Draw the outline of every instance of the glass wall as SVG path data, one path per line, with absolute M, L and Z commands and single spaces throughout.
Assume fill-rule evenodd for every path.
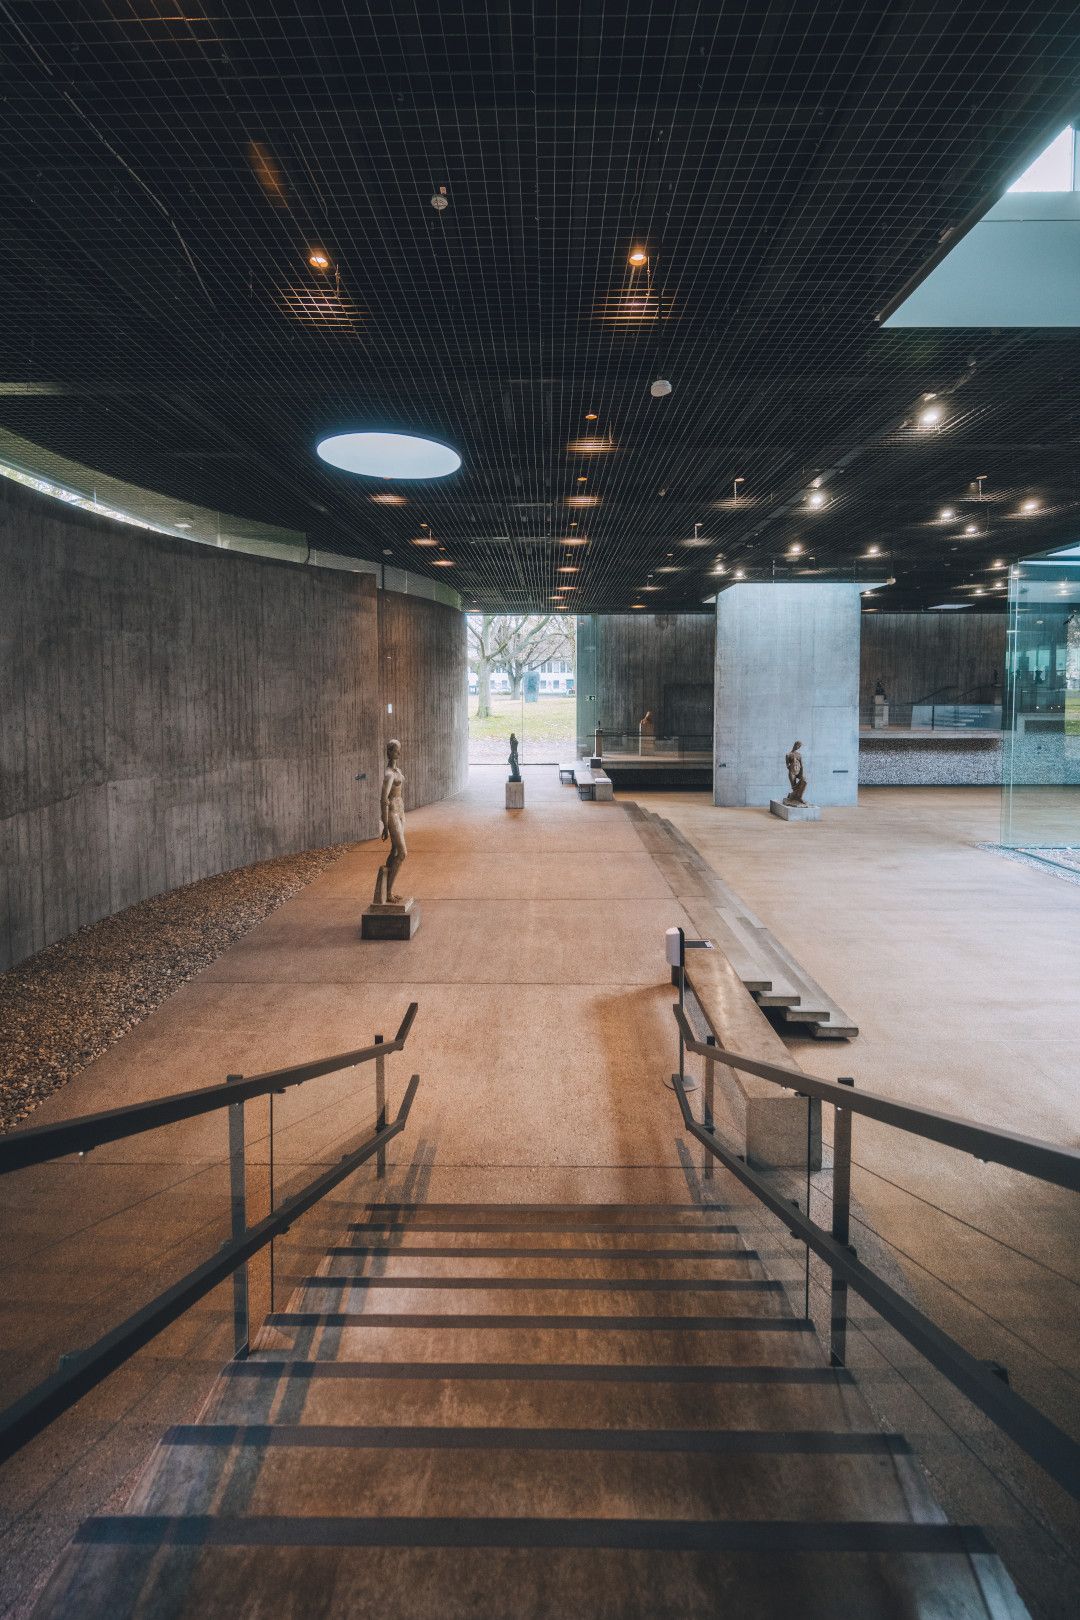
M 1003 747 L 1002 844 L 1080 873 L 1080 546 L 1020 561 L 1011 571 Z

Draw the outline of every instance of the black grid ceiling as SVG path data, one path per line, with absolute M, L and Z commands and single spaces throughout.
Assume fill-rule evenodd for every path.
M 715 561 L 752 579 L 801 570 L 850 570 L 876 544 L 895 584 L 880 593 L 881 607 L 965 599 L 995 560 L 1074 540 L 1080 505 L 1080 369 L 1075 332 L 882 332 L 872 317 L 987 191 L 1004 185 L 1077 108 L 1080 37 L 1076 6 L 883 4 L 428 4 L 311 0 L 0 0 L 4 98 L 0 104 L 0 425 L 92 466 L 190 502 L 306 530 L 313 545 L 432 573 L 481 606 L 547 609 L 559 583 L 575 611 L 699 606 L 716 585 Z M 328 431 L 375 426 L 427 432 L 460 448 L 464 469 L 445 482 L 401 487 L 405 505 L 371 499 L 392 489 L 325 468 L 312 447 Z M 933 431 L 910 426 L 922 394 L 938 393 L 946 417 Z M 820 513 L 805 506 L 815 476 L 828 498 Z M 640 241 L 650 265 L 631 272 L 626 253 Z M 333 261 L 325 275 L 306 264 L 315 245 Z M 576 440 L 611 438 L 611 450 L 569 449 Z M 674 383 L 666 400 L 648 393 L 658 374 Z M 443 185 L 450 205 L 438 214 L 428 200 Z

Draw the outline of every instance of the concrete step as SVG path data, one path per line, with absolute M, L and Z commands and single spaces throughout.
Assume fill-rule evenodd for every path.
M 679 1282 L 666 1277 L 597 1280 L 593 1278 L 464 1277 L 420 1278 L 397 1276 L 359 1277 L 334 1274 L 303 1279 L 302 1300 L 294 1310 L 350 1314 L 424 1315 L 544 1317 L 647 1319 L 717 1318 L 777 1315 L 788 1308 L 782 1284 L 766 1278 L 710 1278 Z
M 718 1279 L 746 1279 L 761 1275 L 754 1251 L 739 1247 L 709 1250 L 683 1247 L 669 1250 L 625 1249 L 613 1253 L 596 1249 L 504 1247 L 487 1246 L 467 1251 L 453 1247 L 420 1246 L 407 1249 L 338 1245 L 332 1246 L 317 1273 L 358 1278 L 392 1277 L 456 1282 L 470 1278 L 474 1286 L 481 1286 L 485 1277 L 514 1278 L 533 1285 L 545 1278 L 568 1281 L 577 1288 L 585 1278 L 604 1286 L 617 1286 L 621 1279 L 633 1283 L 663 1279 L 688 1283 Z
M 870 1616 L 948 1616 L 948 1620 L 1021 1620 L 1027 1612 L 981 1533 L 968 1527 L 835 1523 L 664 1521 L 655 1524 L 593 1516 L 576 1521 L 460 1518 L 399 1521 L 305 1516 L 292 1520 L 213 1517 L 188 1521 L 111 1518 L 90 1521 L 62 1562 L 36 1612 L 42 1620 L 128 1620 L 136 1615 L 168 1615 L 170 1619 L 293 1620 L 316 1613 L 344 1620 L 533 1620 L 715 1620 L 718 1612 L 758 1620 L 796 1613 L 800 1620 L 870 1620 Z
M 790 1367 L 766 1363 L 723 1367 L 654 1364 L 638 1366 L 607 1362 L 589 1366 L 552 1362 L 521 1364 L 470 1362 L 432 1364 L 308 1361 L 289 1362 L 260 1354 L 229 1364 L 204 1415 L 213 1423 L 261 1423 L 280 1415 L 305 1423 L 440 1424 L 625 1428 L 706 1428 L 843 1430 L 869 1420 L 848 1373 L 820 1366 Z
M 440 1310 L 432 1313 L 303 1311 L 276 1312 L 267 1319 L 273 1357 L 317 1359 L 325 1353 L 346 1362 L 460 1363 L 469 1361 L 523 1365 L 534 1363 L 712 1366 L 748 1365 L 819 1366 L 817 1343 L 804 1320 L 788 1316 L 730 1315 L 710 1311 L 684 1316 L 572 1312 L 567 1314 L 507 1312 L 461 1313 Z
M 133 1496 L 129 1512 L 136 1514 L 306 1517 L 327 1515 L 587 1518 L 594 1515 L 651 1520 L 795 1520 L 819 1522 L 845 1517 L 857 1501 L 861 1522 L 908 1520 L 918 1476 L 903 1441 L 877 1432 L 583 1429 L 483 1427 L 386 1427 L 273 1423 L 245 1426 L 200 1424 L 173 1428 L 165 1435 L 156 1466 Z M 931 1522 L 941 1517 L 930 1505 Z

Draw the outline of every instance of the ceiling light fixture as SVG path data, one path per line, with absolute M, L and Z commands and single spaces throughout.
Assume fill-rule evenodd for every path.
M 1038 511 L 1040 507 L 1039 501 L 1034 498 L 1028 498 L 1021 503 L 1021 511 L 1026 514 L 1030 514 Z
M 866 555 L 869 557 L 876 557 L 880 555 L 881 548 L 878 544 L 869 545 Z
M 394 506 L 407 504 L 407 498 L 403 495 L 397 493 L 385 492 L 373 493 L 370 498 L 374 503 Z
M 734 577 L 737 580 L 741 580 L 745 579 L 745 571 L 741 569 L 736 569 Z
M 943 418 L 943 409 L 940 405 L 934 404 L 922 410 L 918 416 L 918 424 L 923 428 L 936 426 Z
M 438 566 L 447 567 L 454 566 L 453 560 L 449 558 L 444 558 L 440 557 L 432 560 L 434 566 Z
M 585 414 L 585 420 L 592 422 L 598 420 L 598 416 L 596 412 L 591 411 L 586 413 Z
M 648 255 L 646 250 L 642 247 L 638 246 L 631 249 L 628 258 L 628 263 L 633 267 L 638 268 L 648 263 Z
M 461 468 L 461 457 L 454 449 L 440 442 L 408 434 L 361 431 L 333 435 L 320 441 L 316 449 L 320 459 L 341 470 L 361 476 L 400 480 L 434 479 L 447 476 Z
M 803 547 L 800 543 L 796 542 L 789 546 L 787 554 L 790 556 L 800 556 L 803 552 Z
M 669 380 L 662 378 L 657 378 L 650 386 L 650 394 L 655 398 L 662 398 L 671 394 L 673 386 Z
M 951 507 L 947 507 L 942 509 L 939 515 L 941 520 L 946 522 L 954 520 L 956 516 L 955 510 Z
M 445 211 L 449 206 L 448 202 L 447 189 L 445 185 L 440 185 L 430 199 L 430 204 L 433 209 L 438 212 Z
M 308 258 L 309 265 L 313 268 L 322 271 L 330 268 L 330 260 L 328 255 L 320 248 L 314 248 L 309 251 Z
M 963 533 L 966 535 L 974 535 L 978 533 L 978 526 L 974 523 L 969 523 L 965 525 Z
M 429 536 L 421 536 L 413 539 L 412 544 L 419 547 L 435 547 L 439 544 L 437 540 Z
M 826 502 L 826 497 L 823 491 L 816 488 L 812 489 L 807 499 L 809 507 L 816 510 L 822 509 Z

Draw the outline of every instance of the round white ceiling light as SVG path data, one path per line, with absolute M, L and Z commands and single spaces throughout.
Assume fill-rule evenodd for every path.
M 330 436 L 316 446 L 319 457 L 332 466 L 357 475 L 394 480 L 441 479 L 461 467 L 461 456 L 450 447 L 437 441 L 406 434 L 379 432 L 353 432 Z
M 669 380 L 662 378 L 657 378 L 650 386 L 650 394 L 655 398 L 661 398 L 669 395 L 672 391 L 672 385 Z

